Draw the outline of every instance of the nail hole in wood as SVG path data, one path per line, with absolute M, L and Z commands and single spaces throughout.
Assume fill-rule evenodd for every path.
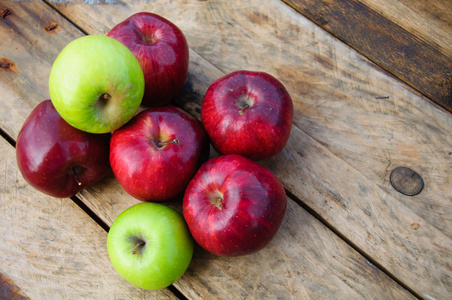
M 2 8 L 1 10 L 0 8 L 0 15 L 3 20 L 7 18 L 6 17 L 11 15 L 11 11 L 10 10 L 6 8 Z
M 51 23 L 51 24 L 47 26 L 44 28 L 47 32 L 52 31 L 58 28 L 58 24 L 55 23 Z
M 18 69 L 15 63 L 14 63 L 8 59 L 4 57 L 0 57 L 0 69 L 2 69 L 18 73 Z

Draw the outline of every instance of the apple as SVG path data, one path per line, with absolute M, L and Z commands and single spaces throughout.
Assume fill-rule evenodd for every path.
M 214 148 L 221 154 L 240 154 L 255 161 L 271 157 L 282 151 L 288 140 L 291 130 L 293 115 L 293 104 L 290 96 L 283 84 L 268 73 L 242 70 L 230 73 L 212 83 L 206 92 L 201 111 L 201 121 L 204 126 Z
M 58 112 L 69 124 L 78 129 L 92 133 L 106 133 L 117 129 L 130 120 L 136 113 L 141 103 L 144 92 L 144 76 L 138 61 L 131 51 L 121 43 L 110 37 L 99 35 L 88 35 L 74 40 L 64 47 L 55 60 L 52 66 L 49 78 L 49 91 L 52 102 Z
M 107 250 L 112 264 L 118 273 L 130 283 L 141 288 L 153 290 L 164 288 L 178 280 L 186 271 L 191 261 L 194 248 L 193 240 L 182 215 L 172 208 L 159 203 L 145 202 L 130 207 L 123 211 L 114 221 L 108 233 L 107 240 Z
M 199 122 L 193 117 L 178 107 L 165 106 L 167 107 L 149 108 L 139 113 L 127 124 L 112 134 L 110 150 L 110 161 L 114 175 L 127 193 L 142 201 L 165 202 L 173 201 L 178 197 L 182 198 L 185 188 L 202 163 L 208 159 L 210 147 L 207 135 Z
M 186 80 L 188 74 L 189 50 L 186 39 L 182 31 L 178 27 L 168 20 L 158 15 L 147 12 L 140 12 L 131 16 L 111 29 L 107 35 L 118 40 L 130 49 L 136 56 L 143 70 L 145 79 L 145 93 L 143 98 L 142 105 L 148 107 L 154 107 L 166 105 L 178 95 L 182 89 Z
M 83 189 L 93 184 L 110 172 L 110 166 L 108 158 L 109 150 L 110 134 L 91 134 L 77 129 L 69 125 L 58 113 L 50 100 L 45 100 L 35 107 L 25 121 L 19 133 L 16 144 L 16 157 L 19 170 L 26 181 L 36 189 L 51 196 L 60 198 L 71 197 Z
M 194 238 L 199 245 L 211 253 L 221 256 L 241 256 L 257 252 L 269 244 L 277 232 L 284 217 L 287 204 L 287 200 L 284 188 L 276 176 L 269 170 L 254 161 L 237 154 L 230 154 L 213 158 L 202 165 L 187 187 L 183 200 L 183 215 Z

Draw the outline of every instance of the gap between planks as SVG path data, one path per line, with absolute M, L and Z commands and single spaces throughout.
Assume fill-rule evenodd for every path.
M 452 112 L 452 60 L 437 47 L 431 45 L 418 36 L 402 27 L 361 2 L 356 0 L 336 1 L 325 1 L 299 0 L 281 0 L 302 15 L 309 19 L 328 32 L 366 57 L 379 66 L 418 91 L 435 103 Z M 364 39 L 362 34 L 358 34 L 354 32 L 367 32 L 368 37 Z
M 422 299 L 422 297 L 415 291 L 407 285 L 379 263 L 369 255 L 362 249 L 343 234 L 331 224 L 326 220 L 318 213 L 310 207 L 302 200 L 292 193 L 289 190 L 285 189 L 287 196 L 293 200 L 310 214 L 321 223 L 330 230 L 337 236 L 353 249 L 361 255 L 368 260 L 368 262 L 378 269 L 384 273 L 398 284 L 409 292 L 418 299 Z
M 69 198 L 96 223 L 105 231 L 108 233 L 110 228 L 108 224 L 107 224 L 92 210 L 76 195 Z M 1 284 L 2 290 L 5 289 L 10 292 L 6 296 L 10 297 L 13 295 L 18 297 L 16 298 L 12 298 L 17 300 L 22 299 L 29 299 L 25 295 L 21 295 L 19 287 L 6 285 Z M 188 298 L 180 291 L 173 285 L 171 285 L 166 288 L 176 297 L 182 300 L 187 300 Z M 1 127 L 0 130 L 0 136 L 6 140 L 14 149 L 17 142 L 13 138 L 8 135 Z M 0 270 L 0 279 L 2 278 L 2 274 Z M 0 293 L 0 296 L 4 295 Z M 2 283 L 1 279 L 0 283 Z
M 416 292 L 379 264 L 374 259 L 343 235 L 323 218 L 314 210 L 294 194 L 289 191 L 290 190 L 285 189 L 288 197 L 290 198 L 304 209 L 311 215 L 342 240 L 354 250 L 356 251 L 366 259 L 374 266 L 380 270 L 390 278 L 417 298 L 422 298 Z M 109 225 L 91 209 L 76 195 L 71 197 L 72 201 L 84 211 L 102 228 L 107 232 L 109 231 Z M 89 35 L 90 33 L 86 31 L 77 24 L 58 9 L 50 4 L 47 0 L 43 0 L 47 5 L 65 19 L 78 30 L 85 35 Z M 181 299 L 188 299 L 184 294 L 173 285 L 168 288 L 175 296 Z M 192 49 L 190 51 L 194 52 L 213 68 L 217 69 L 220 73 L 227 73 L 224 71 L 214 65 L 207 59 Z M 2 137 L 9 136 L 8 142 L 12 145 L 15 146 L 15 141 L 0 128 Z M 177 106 L 185 110 L 187 110 L 183 103 L 178 103 L 176 98 L 172 104 Z M 199 118 L 199 114 L 200 108 L 196 107 L 195 117 Z M 193 109 L 191 113 L 193 115 Z
M 72 23 L 72 22 L 71 21 L 71 23 Z
M 286 189 L 287 195 L 295 201 L 295 202 L 306 210 L 315 218 L 329 229 L 353 249 L 359 253 L 368 260 L 375 266 L 382 271 L 393 280 L 407 290 L 416 297 L 420 298 L 420 296 L 413 290 L 406 285 L 386 269 L 379 264 L 361 249 L 342 234 L 311 208 L 299 198 L 292 193 Z M 53 6 L 46 0 L 43 1 L 48 5 L 64 18 L 75 27 L 79 30 L 86 35 L 89 35 L 90 33 L 86 31 L 64 14 L 54 5 Z M 226 73 L 225 71 L 219 68 L 213 64 L 207 59 L 192 49 L 189 50 L 193 52 L 207 62 L 211 67 L 216 69 L 222 73 Z M 96 216 L 100 223 L 99 225 L 104 228 L 109 226 L 102 220 L 93 212 L 78 198 L 77 198 L 85 207 L 85 208 L 93 213 Z M 188 109 L 182 104 L 172 102 L 176 105 L 186 110 Z M 199 119 L 199 116 L 196 116 L 199 112 L 199 108 L 196 107 L 197 113 L 196 111 L 195 116 Z M 193 110 L 191 113 L 193 114 Z

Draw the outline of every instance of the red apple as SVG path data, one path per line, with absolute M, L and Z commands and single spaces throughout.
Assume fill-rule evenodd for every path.
M 222 154 L 239 154 L 254 160 L 259 160 L 271 157 L 282 151 L 289 139 L 293 116 L 293 104 L 289 94 L 281 82 L 272 76 L 264 72 L 236 71 L 217 80 L 208 88 L 203 101 L 201 113 L 201 120 L 215 149 Z
M 182 89 L 188 75 L 189 49 L 186 39 L 182 31 L 175 25 L 166 19 L 156 14 L 145 12 L 140 12 L 131 16 L 111 29 L 107 35 L 119 41 L 129 48 L 136 56 L 142 68 L 145 79 L 145 93 L 142 101 L 142 105 L 148 107 L 153 107 L 166 105 L 178 95 Z
M 182 197 L 187 185 L 202 163 L 207 160 L 209 153 L 209 142 L 206 134 L 200 123 L 194 118 L 183 110 L 176 107 L 162 107 L 147 109 L 138 114 L 127 124 L 113 133 L 111 140 L 110 162 L 113 172 L 121 185 L 129 194 L 142 201 L 165 202 L 174 200 L 178 196 Z
M 202 165 L 187 187 L 183 200 L 183 215 L 194 238 L 201 247 L 214 254 L 221 256 L 237 256 L 250 254 L 260 250 L 270 243 L 280 226 L 285 214 L 287 203 L 285 191 L 281 183 L 273 173 L 264 167 L 253 161 L 240 155 L 231 154 L 213 158 Z
M 58 198 L 70 197 L 101 179 L 110 171 L 109 157 L 109 148 L 110 134 L 93 134 L 81 131 L 71 126 L 60 117 L 50 100 L 45 100 L 35 107 L 24 123 L 18 136 L 16 144 L 16 155 L 18 167 L 24 178 L 30 185 L 44 193 Z

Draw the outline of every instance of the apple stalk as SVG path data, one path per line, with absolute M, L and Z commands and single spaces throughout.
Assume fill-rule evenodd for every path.
M 169 144 L 175 144 L 175 145 L 179 144 L 179 141 L 176 139 L 172 139 L 174 140 L 160 141 L 159 141 L 156 143 L 157 147 L 161 148 Z
M 78 175 L 77 168 L 75 165 L 72 169 L 72 171 L 74 175 L 78 186 L 81 186 L 82 184 L 80 179 Z
M 145 244 L 145 242 L 141 240 L 141 241 L 138 242 L 135 246 L 132 252 L 133 255 L 135 255 L 140 247 L 141 249 Z

